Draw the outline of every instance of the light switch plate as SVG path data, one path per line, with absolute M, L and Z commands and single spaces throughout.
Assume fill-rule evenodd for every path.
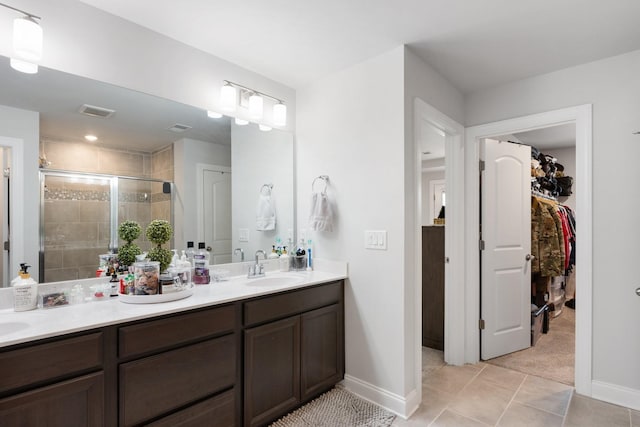
M 365 249 L 383 250 L 387 250 L 387 230 L 365 230 Z
M 249 229 L 239 229 L 239 236 L 238 238 L 239 242 L 249 242 Z

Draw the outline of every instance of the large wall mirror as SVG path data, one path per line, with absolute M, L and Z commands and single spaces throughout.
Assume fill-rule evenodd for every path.
M 263 132 L 254 124 L 240 126 L 228 117 L 210 118 L 205 110 L 43 67 L 33 76 L 10 69 L 8 58 L 0 57 L 0 147 L 4 137 L 22 139 L 25 145 L 24 166 L 11 165 L 12 173 L 24 179 L 24 194 L 7 196 L 9 205 L 21 197 L 37 197 L 40 204 L 39 212 L 23 212 L 24 230 L 39 229 L 39 242 L 16 231 L 9 239 L 24 241 L 25 248 L 20 260 L 8 251 L 11 267 L 4 265 L 3 286 L 16 272 L 10 270 L 20 262 L 38 263 L 41 282 L 93 277 L 101 255 L 120 241 L 113 237 L 114 226 L 126 219 L 136 220 L 144 227 L 151 219 L 169 219 L 176 229 L 170 248 L 185 249 L 187 241 L 204 242 L 211 255 L 211 264 L 251 260 L 258 249 L 269 251 L 273 245 L 294 241 L 294 159 L 293 134 L 275 129 Z M 264 203 L 270 204 L 266 212 L 275 212 L 275 222 L 264 225 Z M 9 215 L 2 212 L 0 220 L 10 228 Z M 38 144 L 37 154 L 28 148 L 29 144 Z M 85 140 L 85 135 L 95 135 L 95 142 Z M 10 236 L 3 234 L 0 241 L 8 241 Z M 145 248 L 144 234 L 138 243 Z M 117 196 L 112 193 L 116 178 Z M 36 260 L 30 255 L 40 253 Z

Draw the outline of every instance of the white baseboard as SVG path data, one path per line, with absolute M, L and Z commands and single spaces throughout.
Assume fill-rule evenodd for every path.
M 386 409 L 405 419 L 407 419 L 418 407 L 420 403 L 420 397 L 415 389 L 405 397 L 401 396 L 349 375 L 345 375 L 343 384 L 346 389 L 362 398 Z
M 594 380 L 592 383 L 592 397 L 596 399 L 604 401 L 636 410 L 640 410 L 640 390 L 628 388 L 621 386 Z

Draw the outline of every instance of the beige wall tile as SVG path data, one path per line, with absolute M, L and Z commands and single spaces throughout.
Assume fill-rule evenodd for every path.
M 74 268 L 70 268 L 68 269 L 49 269 L 45 270 L 45 274 L 44 281 L 49 282 L 63 281 L 70 280 L 75 280 L 79 278 L 78 274 L 78 270 Z
M 110 217 L 110 203 L 105 201 L 85 201 L 78 203 L 78 207 L 80 216 L 79 221 L 86 222 L 108 222 Z
M 94 272 L 99 265 L 99 255 L 108 252 L 106 248 L 88 248 L 86 249 L 68 249 L 64 251 L 63 258 L 63 265 L 65 268 L 74 267 L 91 267 Z
M 43 150 L 47 158 L 51 163 L 50 168 L 73 171 L 90 172 L 95 172 L 100 170 L 99 165 L 99 153 L 98 148 L 94 145 L 77 143 L 59 142 L 49 142 L 44 143 Z
M 44 217 L 45 223 L 60 222 L 77 221 L 79 218 L 79 206 L 77 202 L 65 200 L 45 200 L 44 207 Z
M 45 269 L 58 269 L 63 267 L 63 256 L 64 250 L 46 250 L 44 255 L 45 261 L 44 265 Z

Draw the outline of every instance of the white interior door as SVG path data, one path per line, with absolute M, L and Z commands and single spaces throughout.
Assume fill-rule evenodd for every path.
M 210 263 L 215 264 L 228 263 L 232 261 L 232 241 L 231 234 L 232 230 L 231 207 L 231 173 L 227 171 L 223 171 L 203 169 L 203 220 L 204 240 L 207 246 L 211 248 L 211 258 Z
M 486 139 L 481 143 L 481 158 L 484 162 L 485 168 L 481 176 L 481 238 L 484 243 L 484 248 L 481 252 L 481 317 L 484 321 L 484 327 L 481 331 L 481 358 L 485 360 L 530 347 L 530 297 L 531 293 L 530 242 L 530 166 L 531 150 L 528 146 Z

